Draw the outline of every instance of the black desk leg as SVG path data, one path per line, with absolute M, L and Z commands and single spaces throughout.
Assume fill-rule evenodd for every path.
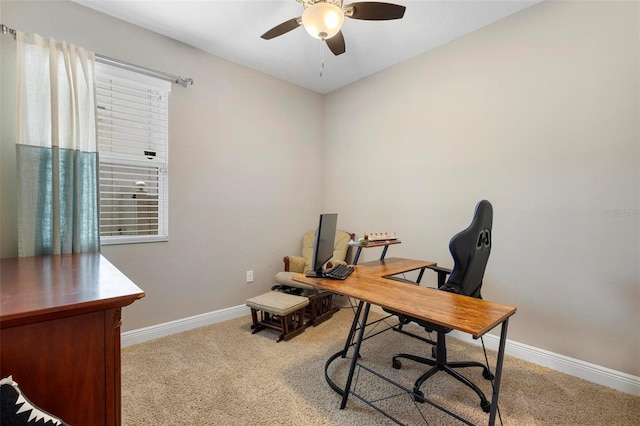
M 361 314 L 362 309 L 364 302 L 359 301 L 358 307 L 354 316 L 348 337 L 345 343 L 344 350 L 343 348 L 342 358 L 346 357 L 348 350 L 351 345 L 353 341 L 353 337 L 355 333 L 358 324 L 358 320 Z
M 360 347 L 363 337 L 365 328 L 367 321 L 370 308 L 370 303 L 366 303 L 363 316 L 360 321 L 360 328 L 352 357 L 349 373 L 348 374 L 340 409 L 344 409 L 346 405 L 355 369 L 358 359 Z M 363 302 L 361 300 L 359 308 L 361 307 Z
M 490 411 L 489 424 L 491 426 L 495 425 L 496 416 L 499 392 L 501 377 L 506 339 L 508 323 L 509 318 L 506 318 L 502 324 L 498 354 L 495 376 L 494 381 L 494 385 L 492 400 Z
M 353 263 L 351 264 L 355 265 L 357 264 L 362 250 L 362 247 L 360 246 L 358 247 L 357 248 L 356 253 L 354 257 Z
M 386 253 L 389 246 L 387 245 L 385 245 L 381 254 L 380 259 L 381 260 L 385 259 Z

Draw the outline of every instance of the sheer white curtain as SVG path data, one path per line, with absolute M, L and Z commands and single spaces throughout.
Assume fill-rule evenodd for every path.
M 65 42 L 60 42 L 33 34 L 17 33 L 17 88 L 18 92 L 16 149 L 18 180 L 18 235 L 20 256 L 69 253 L 99 250 L 99 235 L 94 71 L 95 65 L 94 53 Z

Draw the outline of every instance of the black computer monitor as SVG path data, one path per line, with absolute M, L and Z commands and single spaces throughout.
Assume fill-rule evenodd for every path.
M 311 267 L 313 268 L 306 274 L 308 276 L 323 277 L 323 265 L 330 260 L 333 256 L 335 241 L 335 237 L 337 226 L 337 214 L 320 214 L 319 224 L 315 234 L 312 262 Z

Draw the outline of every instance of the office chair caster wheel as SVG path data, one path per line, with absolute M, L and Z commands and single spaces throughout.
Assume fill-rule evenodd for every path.
M 494 376 L 489 370 L 485 369 L 483 371 L 483 377 L 487 380 L 493 380 L 494 378 Z
M 414 389 L 414 393 L 413 391 L 414 397 L 414 401 L 417 402 L 421 403 L 425 403 L 424 393 L 422 391 Z
M 491 408 L 491 404 L 489 401 L 485 400 L 480 403 L 482 409 L 485 413 L 489 413 Z
M 392 367 L 395 369 L 400 369 L 402 365 L 400 361 L 396 359 L 392 359 Z

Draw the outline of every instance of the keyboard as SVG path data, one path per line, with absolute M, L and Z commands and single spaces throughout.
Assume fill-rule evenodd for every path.
M 325 272 L 324 278 L 344 280 L 354 271 L 354 267 L 349 266 L 340 264 L 329 271 Z

